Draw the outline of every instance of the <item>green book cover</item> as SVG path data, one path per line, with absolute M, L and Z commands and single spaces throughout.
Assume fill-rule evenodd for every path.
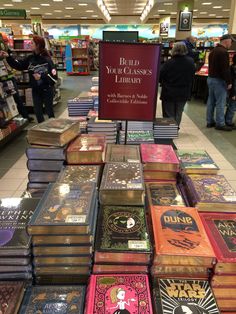
M 198 168 L 203 169 L 214 169 L 218 170 L 219 169 L 218 167 L 207 152 L 203 150 L 195 150 L 191 151 L 185 150 L 178 150 L 178 152 L 177 152 L 183 168 L 186 169 Z
M 145 253 L 149 253 L 151 249 L 150 240 L 145 215 L 145 211 L 144 207 L 140 206 L 104 206 L 101 208 L 97 229 L 96 250 L 101 251 L 131 251 L 135 252 L 140 251 Z

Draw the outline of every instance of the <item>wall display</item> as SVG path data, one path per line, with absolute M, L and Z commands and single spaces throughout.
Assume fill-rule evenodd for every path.
M 190 31 L 192 27 L 192 13 L 191 11 L 187 12 L 183 11 L 180 11 L 179 23 L 178 28 L 179 31 Z
M 161 46 L 156 44 L 114 43 L 106 42 L 101 42 L 99 46 L 100 51 L 99 54 L 100 58 L 99 62 L 100 66 L 99 89 L 99 101 L 100 105 L 99 116 L 100 119 L 107 119 L 152 121 L 155 117 L 156 107 L 157 92 Z

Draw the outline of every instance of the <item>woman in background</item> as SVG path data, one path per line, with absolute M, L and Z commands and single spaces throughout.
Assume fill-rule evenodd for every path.
M 174 118 L 179 127 L 180 126 L 182 115 L 186 102 L 191 96 L 191 91 L 193 79 L 195 71 L 194 61 L 191 57 L 187 56 L 188 51 L 186 45 L 182 42 L 176 42 L 173 47 L 171 52 L 172 58 L 166 62 L 165 62 L 160 71 L 160 82 L 162 86 L 161 94 L 160 98 L 162 101 L 162 109 L 163 117 Z
M 32 93 L 34 109 L 35 113 L 38 123 L 44 122 L 43 109 L 43 105 L 49 118 L 54 118 L 53 105 L 54 89 L 54 85 L 57 79 L 57 72 L 54 64 L 51 58 L 49 53 L 45 47 L 45 43 L 44 38 L 37 35 L 33 36 L 32 46 L 33 54 L 29 56 L 22 60 L 18 60 L 14 59 L 11 55 L 11 51 L 8 49 L 8 53 L 1 51 L 0 56 L 4 56 L 11 67 L 19 71 L 28 70 L 30 79 L 30 84 L 32 88 Z

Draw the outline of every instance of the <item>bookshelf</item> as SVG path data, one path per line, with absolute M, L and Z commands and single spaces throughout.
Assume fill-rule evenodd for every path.
M 65 45 L 61 43 L 54 43 L 52 46 L 52 53 L 53 61 L 57 68 L 57 70 L 66 70 L 65 59 L 65 55 L 66 45 Z

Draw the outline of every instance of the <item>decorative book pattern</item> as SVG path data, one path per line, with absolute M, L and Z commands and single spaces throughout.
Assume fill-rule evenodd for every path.
M 136 162 L 140 163 L 140 153 L 139 146 L 135 145 L 124 145 L 108 144 L 107 147 L 105 162 Z
M 59 175 L 58 182 L 70 184 L 78 184 L 90 182 L 95 182 L 97 184 L 100 171 L 100 166 L 90 165 L 81 165 L 75 166 L 77 165 L 73 166 L 67 166 L 62 169 Z
M 46 121 L 38 124 L 30 129 L 29 132 L 29 133 L 32 131 L 36 132 L 37 131 L 43 132 L 58 133 L 62 134 L 63 133 L 73 126 L 77 124 L 75 121 L 67 119 L 50 119 Z
M 16 314 L 20 304 L 23 296 L 23 292 L 24 284 L 23 282 L 16 282 L 12 281 L 10 282 L 6 281 L 2 281 L 1 283 L 0 281 L 0 313 L 5 314 Z
M 143 164 L 144 163 L 154 163 L 152 162 L 159 163 L 164 163 L 179 164 L 179 161 L 171 145 L 151 144 L 141 144 L 140 147 L 142 159 Z

